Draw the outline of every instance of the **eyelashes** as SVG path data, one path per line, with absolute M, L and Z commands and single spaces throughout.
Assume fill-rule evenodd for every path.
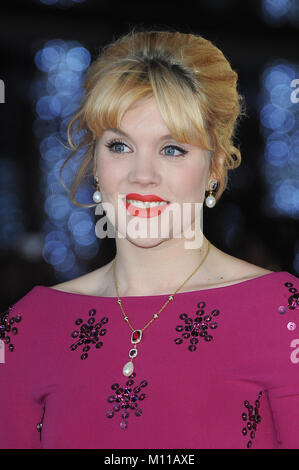
M 115 150 L 116 145 L 123 146 L 121 145 L 128 147 L 124 142 L 118 139 L 113 139 L 108 141 L 105 145 L 111 152 L 120 154 L 125 153 L 129 153 L 127 152 L 120 152 Z M 168 157 L 175 158 L 184 157 L 184 155 L 189 152 L 188 151 L 178 146 L 174 145 L 167 145 L 162 149 L 164 150 L 170 148 L 172 148 L 180 152 L 182 154 L 178 155 L 164 154 L 166 156 L 170 156 Z

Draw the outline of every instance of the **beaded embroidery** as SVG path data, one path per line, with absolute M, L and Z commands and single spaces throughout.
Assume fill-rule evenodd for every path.
M 292 294 L 288 299 L 288 308 L 291 310 L 299 309 L 299 292 L 298 292 L 296 287 L 294 287 L 293 283 L 289 282 L 287 282 L 283 285 L 288 288 L 289 292 Z
M 121 429 L 127 429 L 128 425 L 129 409 L 134 411 L 134 415 L 138 417 L 142 415 L 142 410 L 139 401 L 145 400 L 146 396 L 145 393 L 140 393 L 148 384 L 147 380 L 142 380 L 138 386 L 133 387 L 136 374 L 134 371 L 129 377 L 124 387 L 121 387 L 118 383 L 114 383 L 111 387 L 115 394 L 109 396 L 107 400 L 110 403 L 114 403 L 113 408 L 106 412 L 106 417 L 113 418 L 115 414 L 121 411 L 121 416 L 122 420 L 120 424 Z
M 18 329 L 16 325 L 13 324 L 15 323 L 19 323 L 22 319 L 22 315 L 18 313 L 16 316 L 10 316 L 13 306 L 9 306 L 7 310 L 2 313 L 0 313 L 0 338 L 5 344 L 9 344 L 8 349 L 10 352 L 14 351 L 14 346 L 12 342 L 11 341 L 11 336 L 9 335 L 15 335 L 18 333 Z
M 255 401 L 255 405 L 254 407 L 250 404 L 248 400 L 244 400 L 244 405 L 246 409 L 242 414 L 242 420 L 247 421 L 246 426 L 242 428 L 242 432 L 243 436 L 247 436 L 249 434 L 250 438 L 247 442 L 247 448 L 252 448 L 252 441 L 255 437 L 256 430 L 258 425 L 261 421 L 261 417 L 259 413 L 260 403 L 260 399 L 262 395 L 262 390 L 258 395 L 257 399 Z
M 278 313 L 280 314 L 284 314 L 288 311 L 286 310 L 288 309 L 293 311 L 299 309 L 299 292 L 298 292 L 296 287 L 294 287 L 293 283 L 289 282 L 284 282 L 284 286 L 288 288 L 288 290 L 291 294 L 288 299 L 288 306 L 282 305 L 281 304 L 278 308 Z M 287 323 L 287 327 L 289 331 L 292 331 L 296 329 L 296 323 L 292 321 L 291 321 Z
M 178 332 L 182 332 L 182 337 L 178 337 L 174 339 L 175 344 L 182 344 L 184 339 L 190 339 L 190 344 L 187 350 L 193 351 L 197 349 L 196 345 L 199 341 L 198 337 L 202 337 L 205 341 L 210 342 L 213 338 L 208 328 L 212 330 L 216 329 L 218 325 L 214 318 L 220 314 L 220 311 L 217 309 L 212 310 L 210 314 L 205 314 L 204 307 L 205 309 L 206 303 L 204 302 L 198 302 L 197 306 L 199 310 L 196 311 L 194 319 L 190 317 L 185 313 L 180 314 L 179 318 L 184 321 L 185 324 L 176 326 L 175 330 Z
M 78 318 L 75 322 L 75 325 L 81 325 L 79 329 L 74 330 L 70 335 L 74 338 L 78 338 L 78 340 L 70 346 L 71 351 L 75 351 L 78 347 L 82 346 L 83 355 L 81 353 L 81 359 L 84 360 L 88 357 L 88 352 L 93 344 L 98 350 L 103 346 L 103 342 L 99 341 L 99 337 L 104 336 L 107 332 L 107 328 L 102 328 L 108 321 L 108 317 L 103 317 L 99 322 L 95 323 L 96 309 L 92 309 L 88 311 L 89 319 L 84 324 L 82 318 Z

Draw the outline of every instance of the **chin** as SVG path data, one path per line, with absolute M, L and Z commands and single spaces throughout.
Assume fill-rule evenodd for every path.
M 134 239 L 129 237 L 126 239 L 137 247 L 144 248 L 152 248 L 158 246 L 162 243 L 168 240 L 170 238 L 138 238 Z

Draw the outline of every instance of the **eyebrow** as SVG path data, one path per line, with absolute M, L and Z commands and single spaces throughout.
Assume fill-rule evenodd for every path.
M 120 129 L 118 128 L 107 128 L 106 131 L 111 131 L 117 134 L 125 137 L 130 138 L 130 136 L 126 133 Z M 160 140 L 169 139 L 173 139 L 175 140 L 171 134 L 167 134 L 165 135 L 160 137 Z

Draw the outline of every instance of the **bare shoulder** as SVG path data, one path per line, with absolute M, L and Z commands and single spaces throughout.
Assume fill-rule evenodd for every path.
M 272 273 L 273 271 L 267 269 L 250 263 L 246 263 L 239 268 L 241 268 L 240 275 L 240 280 L 247 280 L 262 276 L 268 274 Z
M 227 279 L 231 278 L 239 281 L 246 280 L 265 275 L 273 272 L 273 271 L 251 263 L 241 259 L 227 255 L 229 258 L 227 265 L 230 268 L 226 272 Z
M 239 274 L 240 278 L 245 278 L 249 279 L 251 278 L 260 276 L 271 273 L 272 271 L 268 269 L 248 262 L 241 259 L 236 258 L 237 267 L 237 271 Z
M 82 294 L 85 295 L 103 295 L 105 288 L 105 283 L 106 273 L 110 267 L 112 263 L 109 263 L 95 270 L 74 279 L 53 285 L 54 286 L 48 286 L 53 289 L 65 292 Z
M 273 271 L 246 261 L 242 259 L 232 256 L 224 252 L 213 246 L 212 255 L 212 261 L 214 276 L 212 276 L 211 282 L 218 286 L 231 284 L 240 282 L 262 276 L 273 272 Z

